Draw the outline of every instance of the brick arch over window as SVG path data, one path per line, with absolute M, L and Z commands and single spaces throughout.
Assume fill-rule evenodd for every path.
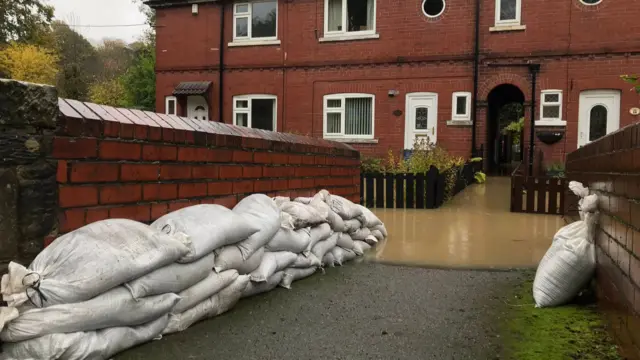
M 509 84 L 513 85 L 517 87 L 521 90 L 525 97 L 525 101 L 530 101 L 531 87 L 529 80 L 519 75 L 507 73 L 493 76 L 486 80 L 482 83 L 479 89 L 478 95 L 478 99 L 482 101 L 486 101 L 489 94 L 494 88 L 500 85 L 505 84 Z

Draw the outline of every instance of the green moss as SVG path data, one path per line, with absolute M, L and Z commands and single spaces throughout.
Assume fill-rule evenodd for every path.
M 617 360 L 622 359 L 618 354 L 616 345 L 612 341 L 607 332 L 601 316 L 592 302 L 584 303 L 584 299 L 578 299 L 575 304 L 554 308 L 534 308 L 532 291 L 533 275 L 526 276 L 528 280 L 518 286 L 507 304 L 507 312 L 502 328 L 502 336 L 504 340 L 505 358 L 515 360 L 561 360 L 570 359 L 593 360 Z

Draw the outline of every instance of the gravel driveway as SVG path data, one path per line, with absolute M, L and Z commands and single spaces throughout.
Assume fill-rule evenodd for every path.
M 504 291 L 519 281 L 520 275 L 515 272 L 492 272 L 440 270 L 393 266 L 371 263 L 362 263 L 327 270 L 325 274 L 318 274 L 293 284 L 292 290 L 280 289 L 242 301 L 229 313 L 197 324 L 186 331 L 136 348 L 117 356 L 117 360 L 152 359 L 156 360 L 171 359 L 431 359 L 497 359 L 500 352 L 500 339 L 496 336 L 499 315 L 504 303 Z

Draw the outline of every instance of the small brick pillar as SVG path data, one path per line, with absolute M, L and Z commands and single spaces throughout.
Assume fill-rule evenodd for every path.
M 58 98 L 56 89 L 50 86 L 25 83 L 0 78 L 0 274 L 4 272 L 9 261 L 16 260 L 27 263 L 43 249 L 45 238 L 56 235 L 58 224 L 58 188 L 56 180 L 57 162 L 51 158 L 53 138 L 58 114 Z

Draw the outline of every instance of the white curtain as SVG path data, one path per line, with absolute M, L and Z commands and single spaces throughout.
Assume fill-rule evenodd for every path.
M 345 103 L 345 135 L 372 135 L 372 98 L 348 98 Z
M 373 30 L 374 18 L 375 0 L 367 0 L 367 30 Z
M 345 30 L 342 27 L 342 0 L 328 0 L 328 31 L 338 31 Z

